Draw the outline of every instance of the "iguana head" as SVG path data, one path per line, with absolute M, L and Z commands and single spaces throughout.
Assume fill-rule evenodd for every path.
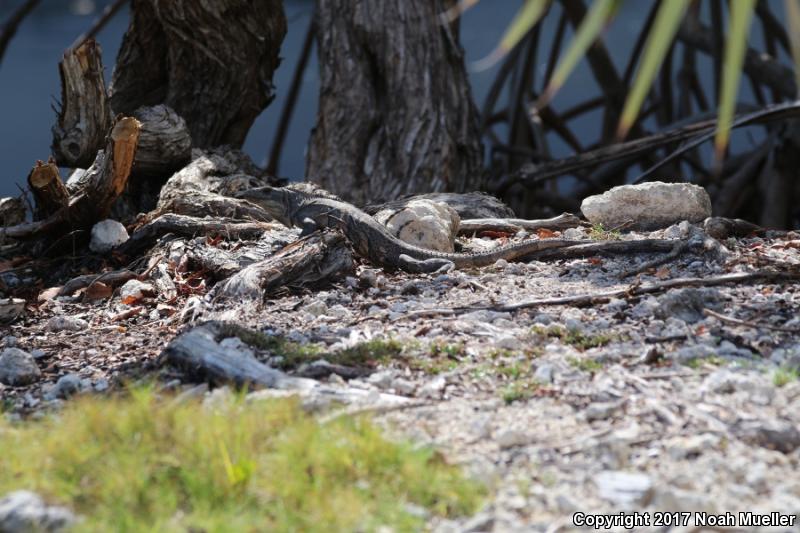
M 296 183 L 283 187 L 265 186 L 238 192 L 234 196 L 248 201 L 257 205 L 263 209 L 276 220 L 288 226 L 295 225 L 294 214 L 302 205 L 304 201 L 322 198 L 333 200 L 340 200 L 336 196 L 310 183 Z
M 288 226 L 292 226 L 292 215 L 299 206 L 300 199 L 295 191 L 289 189 L 269 186 L 264 186 L 235 193 L 234 197 L 246 200 L 262 208 L 274 219 Z

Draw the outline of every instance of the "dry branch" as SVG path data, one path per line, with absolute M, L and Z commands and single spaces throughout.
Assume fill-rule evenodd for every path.
M 27 16 L 40 2 L 40 0 L 26 0 L 26 2 L 17 9 L 9 18 L 0 30 L 0 62 L 4 56 L 5 52 L 10 41 L 16 33 L 19 26 Z
M 102 61 L 102 52 L 98 43 L 91 38 L 75 49 L 67 49 L 59 65 L 62 91 L 60 111 L 53 129 L 53 152 L 59 165 L 70 167 L 85 167 L 92 163 L 98 151 L 103 145 L 105 137 L 112 122 L 112 112 L 107 100 Z
M 242 331 L 231 331 L 227 325 L 215 322 L 210 322 L 201 325 L 179 336 L 169 344 L 162 354 L 162 360 L 186 371 L 192 376 L 218 383 L 232 383 L 239 387 L 250 385 L 272 388 L 307 388 L 313 385 L 313 381 L 300 378 L 294 378 L 261 363 L 249 352 L 220 346 L 219 341 L 226 337 L 233 337 Z
M 59 170 L 52 158 L 46 164 L 39 160 L 31 171 L 27 180 L 36 202 L 36 210 L 34 217 L 39 221 L 67 207 L 69 203 L 69 194 L 60 176 Z
M 161 236 L 169 233 L 182 236 L 193 237 L 201 235 L 210 236 L 222 236 L 228 239 L 255 239 L 274 226 L 270 224 L 261 222 L 244 222 L 240 220 L 224 218 L 210 219 L 167 213 L 144 225 L 137 229 L 126 243 L 118 248 L 119 252 L 128 255 L 134 255 L 153 244 Z
M 262 300 L 264 296 L 284 287 L 316 286 L 344 276 L 353 270 L 354 265 L 352 253 L 344 236 L 335 230 L 314 233 L 287 246 L 270 258 L 254 263 L 215 287 L 214 298 L 256 301 Z
M 86 288 L 96 283 L 102 283 L 113 287 L 124 283 L 130 280 L 139 278 L 137 274 L 128 270 L 122 270 L 98 274 L 92 274 L 79 276 L 66 283 L 59 291 L 58 296 L 70 296 L 79 290 Z
M 96 222 L 106 217 L 115 201 L 126 186 L 134 160 L 140 128 L 140 124 L 135 118 L 126 117 L 117 119 L 109 134 L 105 150 L 99 152 L 92 166 L 77 179 L 71 186 L 72 195 L 67 206 L 54 213 L 43 220 L 0 229 L 0 238 L 7 237 L 22 239 L 42 236 L 46 234 L 62 234 L 74 229 L 88 229 Z
M 489 231 L 515 233 L 522 230 L 531 231 L 535 231 L 540 229 L 561 230 L 575 227 L 579 227 L 582 223 L 580 217 L 565 213 L 554 218 L 541 220 L 530 220 L 511 218 L 487 218 L 462 220 L 459 227 L 459 234 L 470 234 Z

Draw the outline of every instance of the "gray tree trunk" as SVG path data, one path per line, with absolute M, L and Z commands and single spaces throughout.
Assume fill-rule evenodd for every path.
M 242 145 L 254 120 L 274 97 L 273 74 L 279 64 L 279 50 L 286 32 L 286 21 L 281 0 L 218 0 L 214 1 L 182 0 L 133 0 L 131 4 L 131 21 L 120 50 L 109 91 L 111 106 L 115 113 L 131 114 L 141 106 L 168 105 L 186 121 L 194 146 L 204 148 L 226 144 L 238 147 Z
M 408 193 L 438 191 L 462 191 L 478 189 L 482 182 L 482 154 L 477 111 L 473 102 L 456 27 L 440 22 L 439 14 L 452 4 L 452 0 L 317 0 L 316 21 L 321 80 L 318 117 L 309 144 L 307 159 L 307 176 L 328 190 L 354 203 L 391 200 Z

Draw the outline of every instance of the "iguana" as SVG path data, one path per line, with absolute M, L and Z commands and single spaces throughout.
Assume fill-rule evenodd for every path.
M 512 261 L 542 250 L 572 246 L 582 242 L 576 241 L 552 239 L 548 240 L 528 240 L 499 247 L 489 251 L 465 253 L 451 253 L 429 250 L 406 243 L 393 236 L 386 228 L 369 215 L 351 204 L 342 201 L 323 190 L 302 186 L 274 187 L 266 186 L 238 192 L 234 196 L 258 205 L 278 221 L 288 226 L 302 228 L 304 235 L 321 228 L 336 228 L 342 231 L 351 243 L 356 253 L 383 267 L 397 268 L 411 272 L 433 272 L 441 269 L 479 267 L 491 265 L 501 259 Z

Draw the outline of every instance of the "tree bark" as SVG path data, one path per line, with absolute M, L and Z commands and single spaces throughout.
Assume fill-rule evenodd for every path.
M 110 88 L 111 107 L 118 113 L 132 114 L 138 107 L 167 104 L 186 120 L 195 147 L 205 148 L 226 144 L 238 147 L 242 145 L 254 120 L 274 97 L 273 74 L 279 64 L 279 50 L 286 31 L 286 22 L 281 0 L 228 0 L 211 2 L 192 0 L 133 0 L 131 6 L 131 21 L 119 53 Z
M 440 23 L 440 16 L 451 4 L 452 0 L 318 0 L 316 16 L 321 83 L 317 123 L 311 135 L 307 160 L 307 176 L 328 190 L 356 204 L 390 200 L 413 192 L 475 190 L 481 185 L 483 172 L 478 117 L 473 101 L 455 26 Z
M 56 124 L 53 128 L 53 142 L 52 149 L 57 163 L 61 166 L 85 168 L 93 162 L 98 151 L 103 147 L 106 135 L 112 123 L 112 114 L 108 102 L 103 74 L 102 53 L 101 48 L 92 38 L 74 49 L 70 48 L 65 53 L 59 65 L 62 92 L 61 105 Z
M 33 217 L 37 220 L 44 219 L 66 207 L 69 203 L 69 194 L 60 176 L 59 170 L 52 158 L 47 164 L 39 160 L 28 175 L 28 183 L 36 203 L 36 210 Z

